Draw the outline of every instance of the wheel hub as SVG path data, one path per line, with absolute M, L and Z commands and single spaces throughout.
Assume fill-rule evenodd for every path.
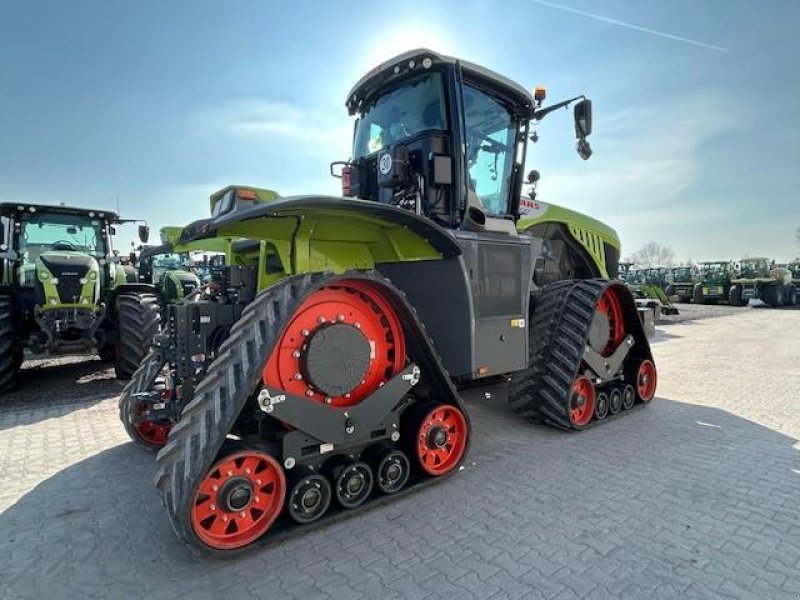
M 242 477 L 234 477 L 226 482 L 221 488 L 219 494 L 219 499 L 221 507 L 228 512 L 236 512 L 241 511 L 249 505 L 253 495 L 253 490 L 251 482 L 247 479 Z
M 341 396 L 352 391 L 363 381 L 369 368 L 371 347 L 369 341 L 359 329 L 352 325 L 343 323 L 337 323 L 320 327 L 311 334 L 302 351 L 301 368 L 308 383 L 315 389 L 328 396 Z
M 430 430 L 428 434 L 428 439 L 427 441 L 430 448 L 444 448 L 448 438 L 447 431 L 439 425 L 434 425 Z
M 610 342 L 611 336 L 611 326 L 607 315 L 596 310 L 590 325 L 589 338 L 589 344 L 595 351 L 602 352 Z

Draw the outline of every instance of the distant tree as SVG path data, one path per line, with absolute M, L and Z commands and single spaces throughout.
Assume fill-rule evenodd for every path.
M 670 266 L 674 264 L 675 260 L 675 253 L 673 249 L 667 246 L 662 246 L 654 242 L 649 242 L 633 255 L 634 262 L 641 267 L 647 267 Z

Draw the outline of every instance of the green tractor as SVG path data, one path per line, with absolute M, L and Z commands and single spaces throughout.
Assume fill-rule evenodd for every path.
M 680 302 L 690 302 L 693 296 L 695 285 L 695 273 L 693 267 L 689 266 L 679 266 L 667 270 L 667 283 L 664 289 L 665 293 L 670 299 L 675 298 Z
M 183 542 L 200 551 L 221 555 L 298 528 L 306 528 L 392 495 L 420 488 L 456 472 L 467 454 L 471 432 L 469 416 L 456 386 L 508 380 L 508 401 L 517 415 L 567 430 L 580 430 L 624 410 L 648 404 L 655 395 L 656 371 L 631 293 L 618 281 L 603 278 L 599 256 L 610 256 L 602 245 L 603 230 L 585 239 L 568 230 L 565 277 L 580 274 L 587 278 L 551 282 L 544 240 L 526 230 L 520 209 L 522 170 L 531 126 L 553 111 L 573 104 L 578 153 L 590 157 L 591 103 L 581 96 L 543 108 L 544 90 L 535 94 L 483 67 L 422 49 L 404 53 L 370 72 L 350 92 L 345 106 L 357 117 L 351 159 L 340 165 L 344 197 L 305 195 L 260 202 L 235 187 L 212 199 L 212 217 L 186 226 L 180 243 L 223 237 L 244 238 L 258 243 L 258 257 L 251 263 L 224 266 L 201 294 L 167 307 L 170 323 L 121 396 L 122 418 L 172 427 L 158 455 L 156 482 L 174 530 Z
M 140 364 L 159 325 L 157 299 L 152 286 L 128 282 L 125 270 L 113 250 L 111 240 L 117 223 L 127 223 L 112 212 L 69 207 L 4 202 L 0 207 L 0 267 L 3 271 L 0 289 L 0 393 L 13 388 L 26 351 L 36 356 L 98 353 L 102 359 L 113 361 L 118 378 L 128 379 Z M 145 242 L 148 234 L 146 226 L 140 226 L 140 236 Z
M 636 300 L 637 306 L 650 309 L 657 309 L 658 313 L 665 316 L 678 315 L 679 311 L 665 293 L 660 285 L 656 283 L 647 283 L 647 270 L 635 268 L 631 262 L 620 263 L 619 278 L 624 281 Z M 660 275 L 656 268 L 655 273 L 651 273 L 651 281 L 654 275 L 658 280 Z
M 792 283 L 792 275 L 789 269 L 776 266 L 773 260 L 763 257 L 743 258 L 739 264 L 739 272 L 731 282 L 729 297 L 730 304 L 734 306 L 744 306 L 751 300 L 760 300 L 766 305 L 772 307 L 795 304 L 797 300 L 797 289 Z
M 211 265 L 224 265 L 229 258 L 233 241 L 223 238 L 207 240 L 202 243 L 181 244 L 178 240 L 182 227 L 164 227 L 160 230 L 162 244 L 157 246 L 144 246 L 141 250 L 137 263 L 137 277 L 140 282 L 154 284 L 163 305 L 181 302 L 192 293 L 210 280 Z
M 734 261 L 704 261 L 697 264 L 697 281 L 693 289 L 692 302 L 699 304 L 713 304 L 728 301 L 730 296 L 731 281 L 736 273 L 736 267 Z

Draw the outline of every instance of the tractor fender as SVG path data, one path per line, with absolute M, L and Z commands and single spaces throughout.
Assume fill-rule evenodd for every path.
M 239 209 L 214 218 L 196 221 L 185 227 L 180 239 L 181 243 L 217 236 L 255 237 L 252 232 L 242 225 L 252 220 L 286 217 L 321 216 L 340 217 L 361 217 L 368 221 L 398 226 L 407 229 L 429 243 L 444 258 L 461 255 L 461 249 L 451 233 L 425 217 L 405 209 L 371 201 L 330 196 L 303 195 L 283 198 L 266 204 L 257 204 L 249 208 Z M 269 239 L 266 235 L 262 239 Z

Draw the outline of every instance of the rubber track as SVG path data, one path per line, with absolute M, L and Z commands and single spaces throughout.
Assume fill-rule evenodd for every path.
M 131 440 L 142 446 L 154 451 L 159 449 L 151 445 L 142 442 L 136 430 L 133 420 L 136 410 L 136 399 L 135 394 L 142 392 L 147 392 L 152 389 L 152 385 L 166 363 L 169 340 L 165 334 L 160 334 L 155 337 L 148 353 L 123 389 L 118 403 L 120 419 Z
M 607 288 L 614 286 L 619 295 L 625 322 L 625 331 L 634 335 L 635 343 L 626 362 L 634 358 L 652 360 L 648 343 L 637 314 L 634 300 L 627 288 L 617 283 L 597 279 L 558 282 L 544 288 L 537 301 L 529 330 L 529 367 L 512 375 L 509 389 L 509 403 L 513 411 L 520 416 L 566 430 L 575 430 L 568 413 L 570 393 L 581 363 L 597 301 Z
M 421 385 L 417 387 L 429 393 L 431 399 L 456 405 L 467 416 L 465 407 L 442 365 L 413 309 L 402 294 L 383 277 L 374 273 L 352 272 L 339 276 L 315 273 L 289 277 L 262 291 L 245 309 L 196 389 L 193 400 L 184 407 L 179 421 L 170 432 L 167 444 L 158 452 L 155 482 L 174 529 L 180 540 L 194 549 L 216 556 L 230 556 L 238 551 L 214 551 L 200 542 L 192 531 L 189 508 L 197 486 L 216 460 L 221 447 L 246 403 L 260 383 L 263 363 L 272 352 L 285 325 L 307 296 L 324 285 L 343 279 L 356 278 L 378 283 L 394 293 L 392 303 L 410 335 L 409 347 L 415 349 L 415 359 L 429 388 Z M 269 535 L 241 550 L 260 546 L 273 537 Z M 324 517 L 319 522 L 294 529 L 303 530 L 330 521 Z M 342 517 L 359 511 L 344 511 Z M 427 481 L 443 480 L 444 476 Z M 432 373 L 440 375 L 425 378 Z
M 7 392 L 14 388 L 21 361 L 19 359 L 19 351 L 15 351 L 15 333 L 12 297 L 3 293 L 0 297 L 0 393 Z
M 139 366 L 159 329 L 161 319 L 158 299 L 155 294 L 145 293 L 124 293 L 119 296 L 117 321 L 119 329 L 120 350 L 115 366 L 116 376 L 120 379 L 130 379 Z

